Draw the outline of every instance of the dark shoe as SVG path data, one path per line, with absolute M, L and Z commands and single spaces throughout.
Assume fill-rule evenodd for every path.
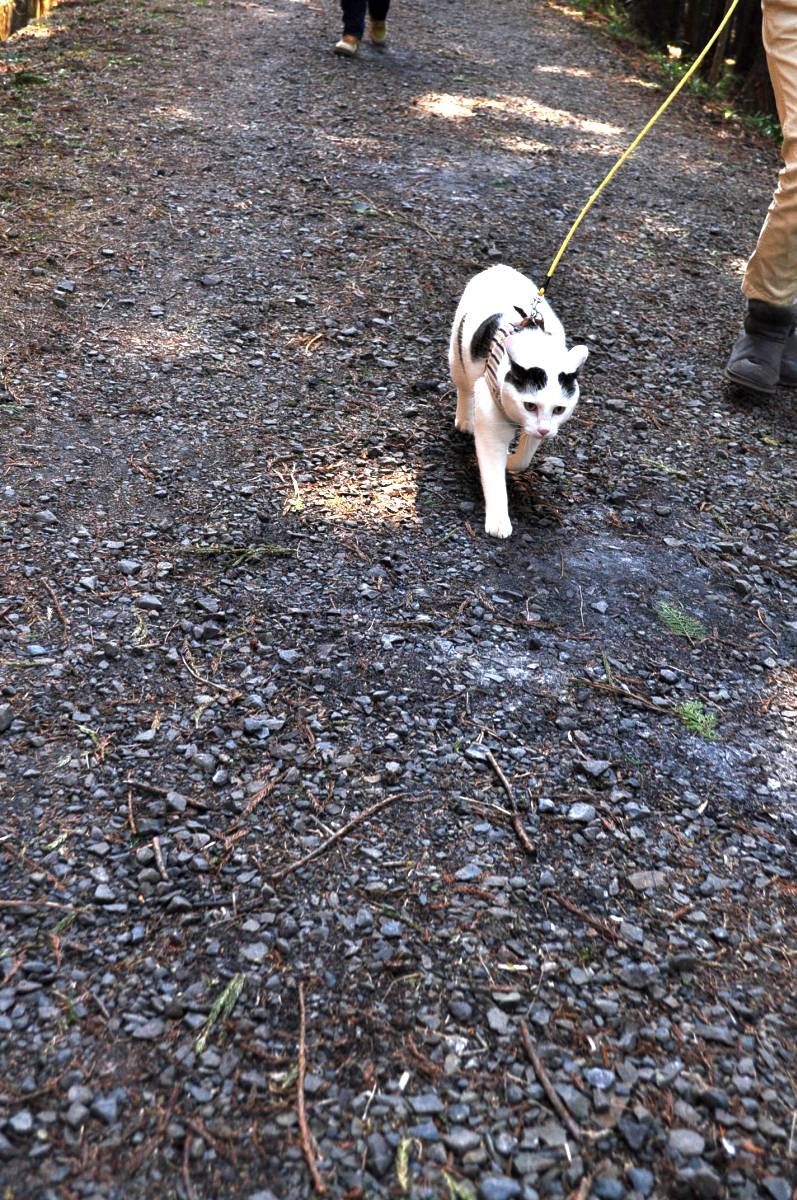
M 797 388 L 797 332 L 793 332 L 786 341 L 782 358 L 779 382 L 781 386 L 789 388 Z
M 780 381 L 782 362 L 786 343 L 795 330 L 795 317 L 792 307 L 774 305 L 758 300 L 750 300 L 744 323 L 744 332 L 738 337 L 726 366 L 726 377 L 738 386 L 757 393 L 771 395 Z

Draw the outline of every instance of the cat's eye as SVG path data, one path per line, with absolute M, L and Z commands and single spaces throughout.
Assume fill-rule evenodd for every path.
M 554 415 L 562 415 L 565 411 L 565 406 L 555 406 L 552 411 Z
M 529 412 L 536 412 L 538 407 L 537 403 L 530 401 L 524 401 L 524 408 Z

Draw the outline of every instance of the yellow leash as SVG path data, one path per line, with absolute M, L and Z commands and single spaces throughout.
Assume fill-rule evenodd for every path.
M 709 41 L 679 81 L 675 87 L 644 127 L 618 159 L 584 205 L 562 243 L 547 273 L 544 284 L 539 288 L 539 295 L 544 296 L 550 284 L 551 279 L 572 238 L 585 216 L 604 189 L 665 111 L 699 67 L 721 34 L 739 4 L 739 0 L 732 0 L 721 23 Z

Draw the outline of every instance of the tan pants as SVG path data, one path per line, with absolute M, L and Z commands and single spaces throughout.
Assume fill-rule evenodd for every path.
M 763 39 L 779 117 L 783 132 L 782 152 L 785 165 L 780 172 L 778 184 L 754 252 L 747 265 L 742 287 L 743 294 L 749 299 L 757 299 L 778 305 L 790 305 L 797 296 L 797 0 L 762 0 L 763 14 Z

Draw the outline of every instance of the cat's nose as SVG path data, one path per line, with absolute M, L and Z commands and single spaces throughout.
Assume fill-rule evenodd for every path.
M 538 427 L 537 434 L 539 437 L 543 438 L 547 437 L 551 430 L 547 427 Z

